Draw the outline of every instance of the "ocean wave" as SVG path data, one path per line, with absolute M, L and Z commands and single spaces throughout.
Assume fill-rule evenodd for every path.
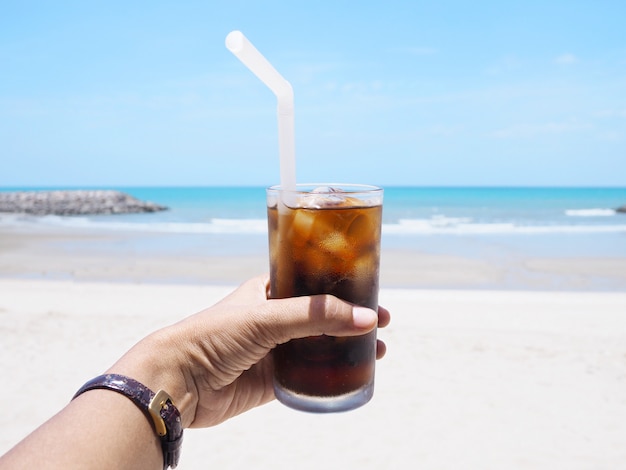
M 92 227 L 96 226 L 103 229 L 121 231 L 130 231 L 187 234 L 263 234 L 267 233 L 267 221 L 264 219 L 211 219 L 207 222 L 165 222 L 143 223 L 131 223 L 121 222 L 117 223 L 105 222 L 92 223 Z
M 107 221 L 95 220 L 85 217 L 68 217 L 51 215 L 40 217 L 36 217 L 19 214 L 0 214 L 0 225 L 18 227 L 30 227 L 34 229 L 38 227 L 47 227 L 69 228 L 126 232 L 140 232 L 186 234 L 267 234 L 267 219 L 211 219 L 206 222 L 168 222 L 164 221 L 146 222 Z
M 452 219 L 448 219 L 446 223 L 433 219 L 400 219 L 397 224 L 383 224 L 383 234 L 394 235 L 433 235 L 437 234 L 458 235 L 507 235 L 524 234 L 528 235 L 537 234 L 565 234 L 626 233 L 626 224 L 616 225 L 524 225 L 511 222 L 497 223 L 482 223 L 472 222 L 467 219 L 457 219 L 454 223 Z
M 99 228 L 108 230 L 142 232 L 172 233 L 179 234 L 262 234 L 267 233 L 267 221 L 264 219 L 213 219 L 206 223 L 198 222 L 166 222 L 144 223 L 121 223 L 99 222 L 91 225 L 92 228 Z
M 604 217 L 617 215 L 617 211 L 613 209 L 593 208 L 589 209 L 576 209 L 566 210 L 565 213 L 567 216 L 584 217 Z
M 267 234 L 267 219 L 238 219 L 216 218 L 210 219 L 205 222 L 182 222 L 160 221 L 148 222 L 93 219 L 82 217 L 46 216 L 38 217 L 15 214 L 0 214 L 0 226 L 41 228 L 50 227 L 131 232 L 183 234 L 220 234 L 263 235 Z M 476 222 L 469 218 L 459 218 L 439 216 L 429 218 L 417 219 L 401 219 L 396 222 L 384 223 L 382 229 L 384 235 L 403 236 L 432 235 L 488 235 L 577 234 L 626 233 L 626 224 L 576 224 L 532 225 L 513 222 Z

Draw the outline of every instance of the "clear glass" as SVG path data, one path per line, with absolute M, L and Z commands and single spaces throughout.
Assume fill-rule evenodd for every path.
M 270 298 L 280 298 L 319 294 L 331 294 L 350 302 L 376 310 L 378 306 L 380 244 L 383 190 L 373 185 L 325 184 L 298 184 L 295 191 L 284 191 L 278 185 L 267 189 L 270 266 Z M 333 412 L 354 409 L 367 403 L 373 397 L 376 348 L 376 330 L 365 335 L 354 337 L 333 337 L 325 335 L 293 340 L 276 348 L 273 353 L 275 366 L 274 387 L 277 399 L 286 405 L 299 410 L 314 412 Z

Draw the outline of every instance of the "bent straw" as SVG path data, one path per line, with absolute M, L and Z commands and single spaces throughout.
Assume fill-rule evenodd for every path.
M 295 190 L 296 186 L 294 122 L 294 99 L 292 85 L 284 79 L 268 61 L 240 31 L 232 31 L 227 35 L 225 43 L 227 48 L 268 87 L 275 95 L 277 99 L 279 151 L 280 165 L 280 178 L 281 188 L 285 190 Z

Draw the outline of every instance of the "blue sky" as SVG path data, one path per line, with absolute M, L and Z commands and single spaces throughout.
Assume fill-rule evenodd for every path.
M 507 1 L 336 1 L 298 2 L 258 1 L 118 1 L 96 2 L 4 0 L 0 20 L 0 186 L 266 185 L 278 182 L 278 146 L 275 96 L 224 47 L 225 36 L 234 28 L 242 31 L 294 87 L 297 170 L 298 181 L 347 181 L 387 185 L 594 186 L 626 186 L 626 1 Z

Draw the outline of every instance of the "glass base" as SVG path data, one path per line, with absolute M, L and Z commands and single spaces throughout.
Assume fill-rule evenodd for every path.
M 323 397 L 319 396 L 312 396 L 299 394 L 284 388 L 274 381 L 274 390 L 276 398 L 283 404 L 291 408 L 302 411 L 316 413 L 327 413 L 340 412 L 352 410 L 362 406 L 371 400 L 374 390 L 374 384 L 370 383 L 359 389 L 344 395 Z

